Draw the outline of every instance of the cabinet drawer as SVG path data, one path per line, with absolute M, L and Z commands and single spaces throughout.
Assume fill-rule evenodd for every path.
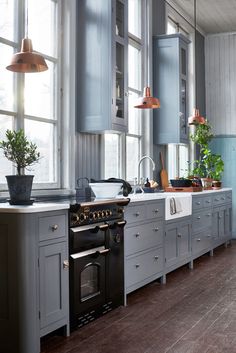
M 158 202 L 152 203 L 150 203 L 146 205 L 147 217 L 147 219 L 158 218 L 164 218 L 165 206 L 165 201 L 163 200 Z
M 163 248 L 158 249 L 154 249 L 134 257 L 127 259 L 126 260 L 125 273 L 126 283 L 126 288 L 144 280 L 158 273 L 163 270 Z
M 211 245 L 212 239 L 211 228 L 209 228 L 206 230 L 196 235 L 192 238 L 192 251 L 193 255 L 196 255 L 206 249 L 207 250 Z
M 134 253 L 161 245 L 163 241 L 163 221 L 155 222 L 146 224 L 142 224 L 142 225 L 129 228 L 125 228 L 125 254 L 128 255 L 134 254 Z
M 212 203 L 212 199 L 211 196 L 204 197 L 200 196 L 201 197 L 193 197 L 193 202 L 192 207 L 193 205 L 193 210 L 201 210 L 202 208 L 211 207 Z
M 209 227 L 211 227 L 212 221 L 212 211 L 210 210 L 207 210 L 193 214 L 193 233 L 199 232 L 199 230 Z
M 232 192 L 230 191 L 231 192 L 227 192 L 225 193 L 226 199 L 226 201 L 227 203 L 232 202 Z
M 39 220 L 39 240 L 41 241 L 48 240 L 56 238 L 66 237 L 67 235 L 67 219 L 65 214 L 62 214 L 58 215 L 40 217 Z
M 223 204 L 227 202 L 226 200 L 226 196 L 225 193 L 221 193 L 221 192 L 215 195 L 213 195 L 213 206 L 215 206 Z
M 146 219 L 146 207 L 143 205 L 138 205 L 134 206 L 128 206 L 125 210 L 125 215 L 124 217 L 127 222 L 127 224 L 138 222 L 142 221 Z

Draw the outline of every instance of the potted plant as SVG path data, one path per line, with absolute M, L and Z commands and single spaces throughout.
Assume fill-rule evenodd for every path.
M 194 167 L 193 171 L 194 175 L 198 175 L 201 179 L 203 188 L 208 189 L 212 189 L 212 184 L 214 179 L 219 179 L 221 176 L 224 169 L 224 163 L 220 155 L 212 153 L 211 149 L 209 147 L 209 143 L 214 136 L 211 131 L 211 127 L 207 120 L 205 124 L 197 125 L 195 133 L 189 137 L 193 140 L 192 141 L 199 145 L 200 149 L 200 158 L 194 162 Z
M 0 147 L 3 151 L 4 155 L 9 161 L 13 162 L 14 166 L 16 167 L 17 173 L 16 175 L 10 175 L 6 176 L 10 197 L 10 204 L 19 205 L 28 205 L 33 203 L 33 200 L 30 199 L 33 179 L 34 175 L 24 175 L 25 170 L 28 167 L 36 163 L 40 159 L 40 154 L 37 150 L 36 144 L 28 140 L 24 133 L 25 132 L 21 129 L 17 131 L 6 130 L 6 140 L 0 141 Z

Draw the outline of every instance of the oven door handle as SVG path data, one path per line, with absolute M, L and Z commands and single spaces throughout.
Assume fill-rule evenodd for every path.
M 124 227 L 126 224 L 127 223 L 126 220 L 124 220 L 116 222 L 117 225 L 121 227 Z
M 99 251 L 99 254 L 104 255 L 105 255 L 112 250 L 109 248 Z
M 105 248 L 105 246 L 100 246 L 102 247 L 99 247 L 92 249 L 76 253 L 77 254 L 71 254 L 70 257 L 74 260 L 87 256 L 101 255 L 105 255 L 111 251 L 111 249 L 109 248 Z
M 97 224 L 81 226 L 72 228 L 69 229 L 74 233 L 76 233 L 86 231 L 95 232 L 95 233 L 99 231 L 99 230 L 104 231 L 106 231 L 108 228 L 109 227 L 108 224 L 104 224 L 96 223 Z

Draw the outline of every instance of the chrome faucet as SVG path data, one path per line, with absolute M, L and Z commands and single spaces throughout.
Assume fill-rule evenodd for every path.
M 141 157 L 138 163 L 138 184 L 140 184 L 140 168 L 141 164 L 144 159 L 148 159 L 152 162 L 153 172 L 155 169 L 155 163 L 152 158 L 146 155 L 142 157 Z

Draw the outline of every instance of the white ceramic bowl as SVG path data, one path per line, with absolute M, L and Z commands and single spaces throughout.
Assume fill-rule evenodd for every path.
M 118 194 L 120 191 L 123 184 L 121 183 L 103 182 L 105 183 L 91 183 L 89 184 L 91 188 L 95 195 L 95 197 L 100 199 L 115 198 Z

